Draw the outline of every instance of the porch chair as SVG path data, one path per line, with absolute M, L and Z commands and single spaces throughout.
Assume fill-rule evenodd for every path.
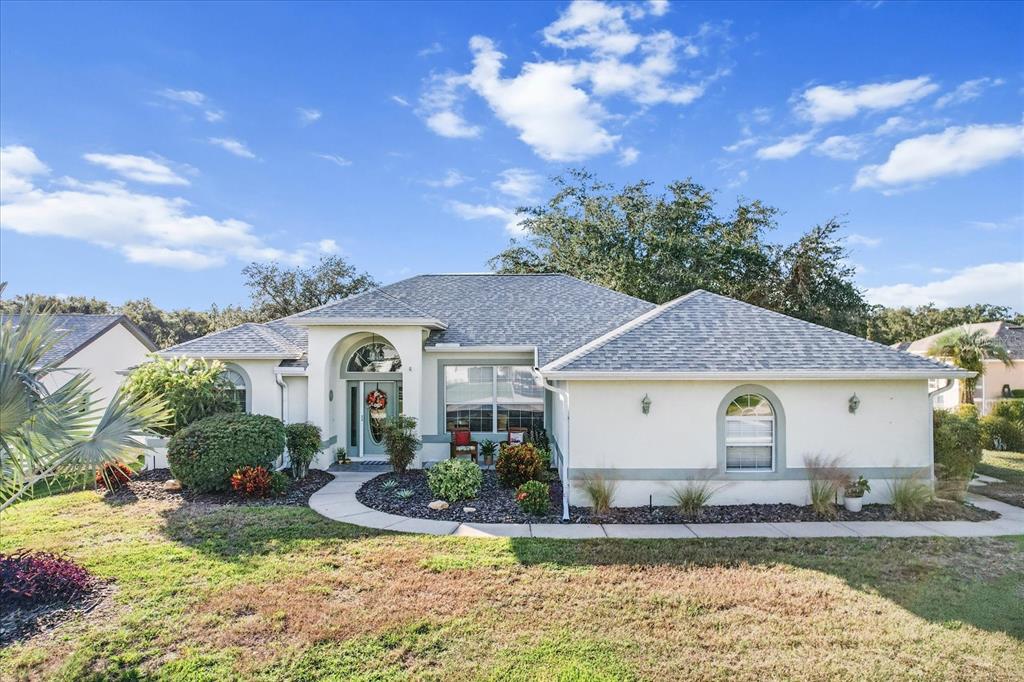
M 463 456 L 468 455 L 474 463 L 478 463 L 479 446 L 477 442 L 472 440 L 471 431 L 468 427 L 453 427 L 451 430 L 450 455 L 450 459 L 455 459 L 459 456 Z

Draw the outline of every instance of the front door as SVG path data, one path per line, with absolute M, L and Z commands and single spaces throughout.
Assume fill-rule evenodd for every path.
M 398 414 L 398 381 L 362 381 L 360 390 L 361 400 L 361 417 L 362 425 L 360 441 L 360 456 L 384 455 L 385 451 L 383 443 L 383 428 L 385 420 Z

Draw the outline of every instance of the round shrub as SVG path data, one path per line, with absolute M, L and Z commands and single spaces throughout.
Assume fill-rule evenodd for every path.
M 181 482 L 182 486 L 200 492 L 229 490 L 231 475 L 243 467 L 260 467 L 270 469 L 275 459 L 282 455 L 285 445 L 285 429 L 281 421 L 270 416 L 235 413 L 227 413 L 206 418 L 183 429 L 171 438 L 168 448 L 168 459 L 172 474 Z
M 134 475 L 134 471 L 127 465 L 121 462 L 105 462 L 96 472 L 95 479 L 95 483 L 97 487 L 115 490 L 119 488 Z
M 1024 399 L 1003 399 L 995 402 L 992 407 L 991 414 L 999 417 L 1003 417 L 1013 422 L 1024 423 Z
M 510 445 L 503 445 L 495 466 L 497 474 L 502 483 L 509 487 L 516 488 L 530 480 L 540 480 L 543 472 L 543 463 L 533 444 L 529 443 Z
M 991 414 L 980 419 L 981 443 L 983 448 L 994 450 L 1024 451 L 1024 430 L 1019 423 L 1013 421 L 1007 417 Z
M 528 481 L 517 488 L 516 500 L 522 510 L 527 514 L 540 516 L 546 514 L 550 508 L 550 489 L 548 484 L 538 481 Z
M 970 480 L 975 467 L 981 460 L 982 455 L 981 444 L 981 432 L 979 421 L 971 410 L 962 410 L 958 413 L 937 409 L 934 413 L 934 461 L 938 478 L 945 481 L 961 481 L 965 487 Z
M 309 466 L 320 449 L 321 439 L 321 432 L 318 426 L 308 423 L 292 423 L 285 426 L 287 447 L 291 464 L 293 477 L 297 479 L 303 479 L 307 475 Z
M 449 502 L 475 498 L 479 493 L 483 477 L 479 466 L 469 460 L 445 460 L 431 467 L 427 472 L 428 484 L 432 493 L 436 497 Z

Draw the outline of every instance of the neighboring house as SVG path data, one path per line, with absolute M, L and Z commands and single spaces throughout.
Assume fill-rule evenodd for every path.
M 451 427 L 468 424 L 476 440 L 504 441 L 509 427 L 545 426 L 573 504 L 588 504 L 577 484 L 586 476 L 600 475 L 617 482 L 617 505 L 666 504 L 673 486 L 692 479 L 722 482 L 713 503 L 807 501 L 805 456 L 838 455 L 844 465 L 872 480 L 874 499 L 888 497 L 886 481 L 929 471 L 933 460 L 928 380 L 968 376 L 956 368 L 704 291 L 697 291 L 659 306 L 564 275 L 451 274 L 418 276 L 266 324 L 245 324 L 170 348 L 159 355 L 201 357 L 227 362 L 243 402 L 251 411 L 319 425 L 329 446 L 318 458 L 319 467 L 330 465 L 336 446 L 344 446 L 354 459 L 383 459 L 380 419 L 401 412 L 417 418 L 424 445 L 413 466 L 448 458 Z M 366 400 L 375 391 L 386 395 L 386 406 L 371 411 Z
M 984 372 L 977 382 L 975 389 L 974 401 L 982 415 L 989 413 L 994 402 L 1003 398 L 1004 388 L 1011 390 L 1024 390 L 1024 327 L 1003 321 L 990 322 L 962 325 L 916 341 L 893 345 L 897 349 L 924 356 L 941 336 L 954 329 L 963 328 L 970 332 L 982 330 L 1000 342 L 1007 350 L 1014 363 L 1008 367 L 1000 360 L 991 359 L 984 362 Z M 954 388 L 935 397 L 935 408 L 952 409 L 959 404 L 959 381 Z
M 157 349 L 149 337 L 124 315 L 57 314 L 49 316 L 54 322 L 54 332 L 59 338 L 53 348 L 44 355 L 43 362 L 55 362 L 58 368 L 44 375 L 42 383 L 51 392 L 65 385 L 74 375 L 87 370 L 92 378 L 91 386 L 100 405 L 104 408 L 120 386 L 128 369 L 145 361 L 147 356 Z M 19 315 L 2 316 L 17 325 Z

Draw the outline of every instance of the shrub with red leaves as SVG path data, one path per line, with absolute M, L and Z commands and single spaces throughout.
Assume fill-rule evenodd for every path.
M 539 480 L 543 472 L 543 464 L 533 444 L 529 443 L 521 444 L 503 444 L 495 467 L 497 475 L 503 484 L 509 487 L 516 488 L 531 480 Z
M 264 497 L 271 491 L 273 484 L 271 474 L 263 467 L 250 467 L 246 466 L 236 471 L 231 478 L 231 486 L 234 491 L 245 497 Z
M 68 602 L 84 594 L 94 585 L 94 578 L 88 571 L 71 560 L 47 553 L 23 551 L 15 554 L 0 555 L 0 611 L 6 612 L 14 608 L 54 602 Z
M 106 488 L 113 490 L 118 489 L 134 475 L 134 471 L 128 466 L 120 462 L 108 462 L 98 469 L 96 473 L 95 480 L 97 487 Z

